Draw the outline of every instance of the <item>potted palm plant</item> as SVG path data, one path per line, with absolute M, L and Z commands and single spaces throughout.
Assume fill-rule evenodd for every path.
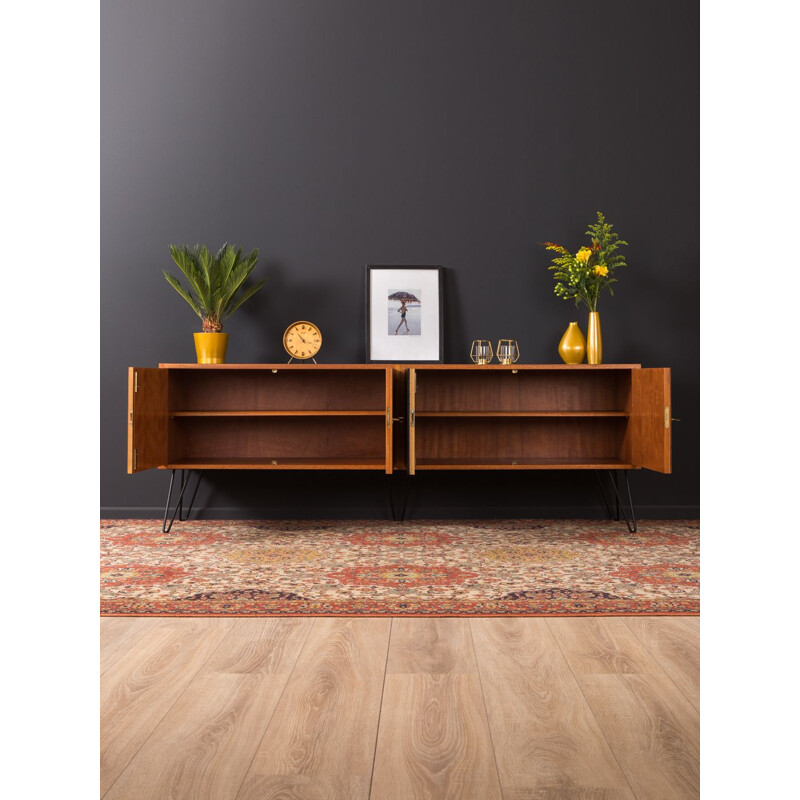
M 163 274 L 168 282 L 186 301 L 202 321 L 202 332 L 194 332 L 194 337 L 198 363 L 224 363 L 228 340 L 228 333 L 222 333 L 223 322 L 264 285 L 264 279 L 244 288 L 245 282 L 255 266 L 258 258 L 257 249 L 244 256 L 232 245 L 226 243 L 214 256 L 205 246 L 195 245 L 194 247 L 169 245 L 172 259 L 187 279 L 188 288 L 184 288 L 178 280 L 164 269 Z

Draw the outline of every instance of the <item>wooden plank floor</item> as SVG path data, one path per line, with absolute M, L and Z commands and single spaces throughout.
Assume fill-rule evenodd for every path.
M 429 800 L 646 800 L 688 800 L 699 797 L 699 618 L 692 617 L 369 619 L 364 618 L 200 619 L 101 618 L 101 796 L 109 800 Z

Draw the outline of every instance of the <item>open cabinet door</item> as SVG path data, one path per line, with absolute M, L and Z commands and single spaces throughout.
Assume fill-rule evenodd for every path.
M 670 369 L 666 368 L 659 369 L 632 369 L 631 417 L 630 421 L 631 433 L 631 461 L 636 466 L 664 473 L 671 473 L 671 395 Z
M 393 412 L 394 414 L 393 401 L 394 392 L 393 385 L 393 367 L 387 367 L 385 371 L 386 375 L 385 392 L 386 416 L 385 453 L 385 474 L 391 474 L 393 469 Z
M 128 436 L 127 471 L 129 474 L 167 464 L 167 449 L 168 405 L 167 400 L 168 370 L 159 368 L 144 368 L 128 367 Z
M 407 405 L 409 417 L 407 426 L 408 434 L 408 475 L 415 475 L 416 457 L 416 447 L 415 438 L 416 434 L 415 423 L 416 412 L 415 410 L 417 377 L 415 368 L 410 368 L 408 372 L 408 380 L 407 385 L 408 397 L 408 401 Z

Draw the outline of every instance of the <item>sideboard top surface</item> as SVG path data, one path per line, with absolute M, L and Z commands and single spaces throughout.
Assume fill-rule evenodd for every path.
M 602 364 L 598 365 L 582 364 L 573 365 L 569 364 L 526 364 L 518 362 L 510 365 L 496 364 L 481 365 L 469 364 L 400 364 L 396 366 L 409 366 L 419 370 L 423 369 L 452 370 L 497 371 L 532 370 L 563 370 L 567 371 L 600 370 L 620 370 L 641 369 L 641 364 Z
M 264 364 L 240 363 L 210 364 L 184 363 L 159 363 L 158 368 L 183 369 L 221 370 L 250 369 L 254 370 L 267 369 L 315 370 L 338 369 L 364 369 L 383 370 L 393 367 L 411 367 L 418 370 L 436 369 L 441 370 L 508 371 L 519 370 L 565 370 L 569 371 L 592 370 L 620 370 L 641 369 L 641 364 L 602 364 L 598 365 L 580 364 L 576 365 L 562 364 L 526 364 L 518 363 L 510 365 L 493 364 L 485 365 L 463 364 L 426 364 L 415 363 L 407 364 L 399 362 L 395 364 L 326 364 L 286 363 Z
M 300 370 L 357 370 L 361 369 L 370 370 L 385 370 L 393 365 L 387 364 L 324 364 L 288 363 L 284 362 L 271 364 L 239 363 L 209 364 L 187 363 L 159 363 L 159 368 L 180 369 L 225 370 L 247 369 L 252 370 L 275 370 L 279 369 Z

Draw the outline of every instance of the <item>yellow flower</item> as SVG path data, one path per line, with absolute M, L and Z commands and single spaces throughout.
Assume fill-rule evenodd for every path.
M 587 263 L 592 253 L 591 249 L 587 247 L 582 247 L 578 252 L 575 257 L 578 262 L 585 264 Z
M 596 275 L 601 276 L 607 276 L 608 272 L 607 266 L 603 265 L 597 265 L 595 268 Z

